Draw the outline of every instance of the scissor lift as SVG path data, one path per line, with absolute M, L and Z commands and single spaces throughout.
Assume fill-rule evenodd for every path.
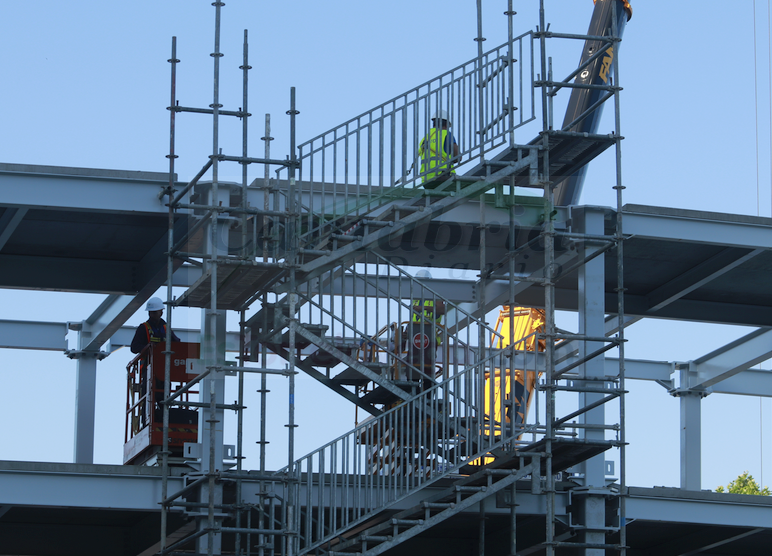
M 164 398 L 165 355 L 164 351 L 166 343 L 150 344 L 127 365 L 127 388 L 124 457 L 124 464 L 140 465 L 150 462 L 163 447 L 163 407 L 161 403 Z M 198 430 L 198 412 L 194 409 L 171 407 L 169 411 L 168 439 L 171 456 L 181 459 L 185 442 L 197 442 Z M 171 395 L 182 389 L 197 375 L 189 373 L 188 360 L 199 359 L 200 347 L 198 343 L 171 342 Z M 189 395 L 199 393 L 188 389 L 181 394 L 181 402 L 189 402 Z

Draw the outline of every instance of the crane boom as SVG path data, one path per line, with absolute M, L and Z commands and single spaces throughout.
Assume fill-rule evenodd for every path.
M 580 121 L 571 125 L 594 105 L 607 92 L 602 90 L 573 88 L 571 93 L 562 128 L 565 131 L 585 132 L 593 134 L 597 132 L 602 114 L 603 104 L 599 105 Z M 613 3 L 617 2 L 617 17 L 616 28 L 620 39 L 626 23 L 632 16 L 632 8 L 628 0 L 596 0 L 594 9 L 587 34 L 591 36 L 611 36 L 613 25 Z M 607 47 L 606 54 L 597 58 L 576 77 L 576 84 L 611 85 L 611 64 L 613 60 L 613 52 L 611 47 Z M 586 164 L 574 174 L 563 179 L 555 188 L 555 204 L 559 206 L 575 205 L 579 199 L 587 169 Z M 586 63 L 605 44 L 601 40 L 586 40 L 580 57 L 580 66 Z

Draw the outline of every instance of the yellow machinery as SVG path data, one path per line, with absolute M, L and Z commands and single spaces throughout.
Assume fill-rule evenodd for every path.
M 511 373 L 509 369 L 494 368 L 492 378 L 490 372 L 486 375 L 485 398 L 485 415 L 490 416 L 502 416 L 502 400 L 513 400 L 516 427 L 521 427 L 527 417 L 537 377 L 536 371 L 515 370 L 515 379 L 514 392 L 511 383 Z M 544 332 L 545 315 L 543 310 L 530 308 L 502 306 L 494 330 L 499 335 L 493 335 L 490 348 L 501 349 L 506 348 L 514 344 L 516 349 L 524 351 L 544 351 L 545 345 L 543 340 L 537 340 L 537 333 Z M 511 422 L 511 413 L 508 409 L 505 413 L 506 424 Z M 493 388 L 490 387 L 490 380 L 494 381 Z M 491 403 L 491 392 L 493 392 L 493 403 Z
M 522 428 L 528 414 L 537 378 L 537 372 L 515 369 L 514 376 L 514 390 L 511 383 L 512 374 L 510 369 L 495 368 L 486 373 L 484 398 L 485 406 L 484 411 L 487 423 L 483 432 L 487 436 L 501 434 L 503 426 L 512 423 L 512 412 L 510 408 L 514 408 L 515 430 Z M 491 340 L 491 348 L 502 349 L 512 346 L 521 351 L 544 351 L 545 346 L 544 340 L 538 340 L 537 334 L 544 332 L 545 316 L 543 309 L 503 306 L 500 311 Z M 495 458 L 487 456 L 474 461 L 470 465 L 477 466 L 484 465 L 492 462 Z M 502 415 L 502 405 L 504 401 L 511 402 Z

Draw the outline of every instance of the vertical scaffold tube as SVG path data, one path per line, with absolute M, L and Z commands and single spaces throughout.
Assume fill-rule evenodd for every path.
M 215 533 L 215 488 L 220 488 L 215 482 L 215 477 L 217 461 L 215 455 L 217 437 L 216 433 L 217 419 L 216 395 L 215 391 L 222 376 L 222 370 L 215 370 L 210 377 L 210 405 L 208 411 L 209 441 L 209 455 L 207 467 L 208 481 L 207 495 L 208 499 L 208 513 L 207 556 L 213 556 L 215 549 L 215 541 L 219 540 L 219 534 Z M 203 341 L 209 343 L 205 351 L 210 365 L 218 365 L 218 309 L 217 289 L 218 257 L 218 234 L 220 219 L 216 211 L 210 223 L 209 268 L 211 278 L 210 305 L 206 319 L 209 324 L 209 329 Z M 211 106 L 213 111 L 212 160 L 212 172 L 211 205 L 217 206 L 219 198 L 219 110 L 222 106 L 219 102 L 219 81 L 220 59 L 222 55 L 220 49 L 221 9 L 224 3 L 216 0 L 213 4 L 215 8 L 215 42 L 212 56 L 214 60 L 213 91 L 213 102 Z
M 170 331 L 172 327 L 172 318 L 171 303 L 173 299 L 172 280 L 174 270 L 173 266 L 174 228 L 174 205 L 175 161 L 177 157 L 175 150 L 176 65 L 179 61 L 176 57 L 176 37 L 172 37 L 171 57 L 168 61 L 171 65 L 170 130 L 169 166 L 169 183 L 167 192 L 169 200 L 167 240 L 167 309 L 167 324 Z M 168 496 L 169 414 L 169 406 L 167 401 L 170 395 L 171 339 L 171 334 L 167 334 L 165 356 L 164 391 L 162 446 L 161 531 L 160 549 L 164 551 L 166 547 L 167 527 L 167 507 L 164 502 Z
M 619 435 L 620 445 L 620 486 L 619 499 L 620 555 L 626 556 L 626 469 L 625 394 L 626 389 L 625 380 L 624 298 L 624 262 L 622 194 L 625 187 L 622 180 L 621 123 L 619 79 L 619 40 L 613 43 L 612 72 L 614 83 L 617 87 L 614 91 L 615 110 L 616 150 L 616 184 L 614 188 L 616 192 L 616 238 L 617 260 L 617 309 L 619 326 L 618 330 L 619 348 L 619 389 L 623 394 L 619 396 L 620 410 L 620 431 Z M 620 39 L 622 30 L 618 23 L 618 17 L 619 7 L 614 3 L 612 35 L 615 39 Z
M 549 168 L 549 138 L 547 132 L 551 117 L 549 113 L 548 91 L 545 84 L 542 88 L 542 112 L 543 128 L 542 139 L 543 145 L 542 180 L 544 188 L 544 199 L 545 219 L 543 235 L 544 237 L 545 301 L 545 368 L 546 395 L 545 442 L 546 510 L 546 556 L 555 556 L 554 540 L 555 520 L 554 479 L 552 472 L 552 450 L 554 410 L 553 368 L 554 364 L 554 307 L 553 303 L 554 287 L 552 280 L 552 270 L 554 255 L 554 231 L 551 217 L 553 198 L 553 191 L 550 183 Z M 542 80 L 547 78 L 546 33 L 546 21 L 544 7 L 544 0 L 540 0 L 540 38 L 541 70 Z
M 236 482 L 236 529 L 241 528 L 242 508 L 242 481 L 241 477 L 243 456 L 243 420 L 244 398 L 244 371 L 239 369 L 238 374 L 237 431 L 237 443 L 236 450 L 237 468 L 236 466 L 238 476 Z M 244 366 L 246 361 L 246 343 L 245 338 L 244 323 L 246 319 L 246 310 L 242 308 L 239 314 L 239 328 L 240 332 L 239 337 L 239 367 Z M 235 543 L 235 552 L 237 555 L 241 554 L 241 533 L 237 533 Z
M 483 78 L 483 43 L 485 39 L 482 35 L 482 0 L 477 0 L 477 37 L 474 39 L 477 43 L 477 49 L 478 53 L 477 64 L 478 84 L 477 88 L 478 94 L 478 121 L 477 123 L 479 132 L 480 154 L 481 163 L 483 158 L 485 150 L 484 132 L 485 126 L 484 101 Z
M 299 201 L 295 198 L 296 192 L 295 184 L 296 170 L 295 163 L 297 159 L 295 149 L 296 117 L 297 113 L 296 104 L 295 87 L 290 88 L 290 110 L 286 113 L 290 114 L 290 153 L 288 209 L 290 213 L 291 231 L 288 238 L 288 258 L 291 264 L 289 283 L 289 318 L 290 322 L 288 347 L 289 355 L 288 445 L 288 471 L 290 475 L 287 518 L 287 530 L 289 534 L 287 541 L 287 556 L 295 556 L 299 541 L 299 533 L 296 529 L 295 511 L 298 506 L 294 498 L 298 491 L 293 480 L 299 471 L 294 469 L 294 462 L 295 394 L 295 348 L 296 332 L 294 326 L 296 319 L 295 313 L 296 309 L 297 291 L 295 269 L 299 262 L 297 246 L 298 231 L 298 211 Z
M 513 0 L 508 0 L 508 7 L 505 13 L 508 21 L 508 46 L 507 50 L 508 80 L 507 84 L 508 92 L 508 100 L 507 104 L 509 135 L 509 144 L 511 148 L 515 144 L 514 125 L 515 100 L 514 97 L 514 68 L 515 58 L 512 50 L 514 46 L 513 39 L 514 35 L 513 20 L 513 16 L 517 14 L 513 9 Z
M 244 32 L 243 53 L 243 64 L 240 68 L 243 74 L 243 82 L 242 87 L 243 91 L 242 106 L 242 157 L 245 159 L 248 157 L 248 122 L 249 118 L 248 107 L 248 72 L 251 67 L 248 62 L 248 32 L 245 28 Z M 246 211 L 247 207 L 248 163 L 244 159 L 241 163 L 242 169 L 242 185 L 241 208 L 243 211 L 241 217 L 241 244 L 240 249 L 242 257 L 246 259 L 250 255 L 248 251 L 248 239 L 247 230 L 248 220 Z
M 263 187 L 264 209 L 266 212 L 270 210 L 270 205 L 269 196 L 273 194 L 270 185 L 270 167 L 267 163 L 264 167 L 264 180 Z M 265 143 L 265 159 L 270 160 L 270 143 L 273 139 L 271 136 L 271 127 L 270 114 L 265 114 L 265 133 L 262 139 Z M 269 253 L 268 248 L 269 244 L 268 237 L 269 217 L 264 215 L 262 219 L 263 255 L 264 262 L 268 262 Z

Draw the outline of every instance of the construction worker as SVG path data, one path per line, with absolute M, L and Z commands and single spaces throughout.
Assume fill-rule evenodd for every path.
M 411 320 L 414 322 L 425 322 L 436 326 L 442 324 L 442 318 L 446 310 L 444 301 L 439 299 L 427 298 L 413 300 L 412 305 L 413 316 Z M 427 270 L 421 270 L 414 276 L 418 279 L 425 280 L 431 280 L 433 275 Z M 437 330 L 436 338 L 438 346 L 441 342 L 439 330 Z
M 132 353 L 140 353 L 148 346 L 165 342 L 167 333 L 167 325 L 162 318 L 164 305 L 161 299 L 157 297 L 153 297 L 148 300 L 145 308 L 148 312 L 149 319 L 137 327 L 130 348 Z M 148 375 L 147 371 L 149 358 L 149 353 L 143 356 L 139 366 L 140 396 L 144 397 L 148 390 Z M 140 405 L 140 422 L 143 427 L 149 420 L 149 406 L 143 400 Z M 171 336 L 172 341 L 181 341 L 172 331 Z
M 459 147 L 452 135 L 450 129 L 451 123 L 447 110 L 438 110 L 431 119 L 432 125 L 427 136 L 420 142 L 418 151 L 421 161 L 422 186 L 427 189 L 434 189 L 440 185 L 444 179 L 455 173 L 453 169 L 453 161 L 457 162 L 459 157 Z
M 135 334 L 130 347 L 132 353 L 140 353 L 147 345 L 161 342 L 166 340 L 167 327 L 165 322 L 162 318 L 164 307 L 162 300 L 157 297 L 153 297 L 148 300 L 145 308 L 148 312 L 149 319 L 137 327 Z M 172 341 L 180 341 L 178 337 L 172 332 Z
M 433 383 L 437 349 L 441 343 L 441 332 L 440 327 L 445 310 L 444 301 L 430 297 L 423 296 L 419 299 L 413 299 L 411 303 L 412 314 L 407 337 L 410 362 L 430 378 L 423 377 L 423 389 L 428 388 Z M 423 270 L 416 274 L 417 279 L 432 279 L 430 271 Z

